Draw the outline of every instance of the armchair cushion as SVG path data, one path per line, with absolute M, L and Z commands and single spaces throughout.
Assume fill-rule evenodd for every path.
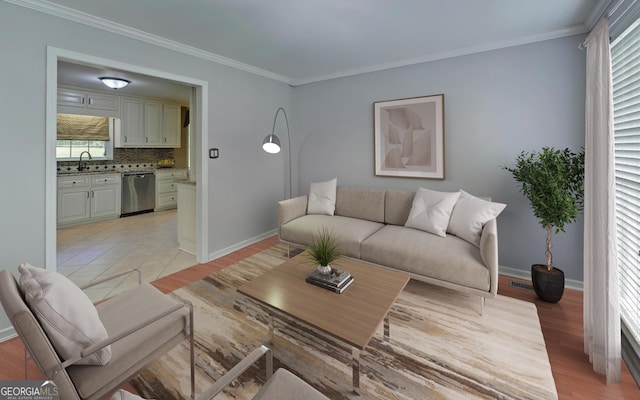
M 70 359 L 79 355 L 82 350 L 108 337 L 107 331 L 101 321 L 94 305 L 82 290 L 66 277 L 54 271 L 49 271 L 24 263 L 19 266 L 20 278 L 20 285 L 25 295 L 26 301 L 47 334 L 59 356 L 64 360 Z M 111 347 L 106 347 L 80 360 L 75 364 L 90 365 L 106 365 L 111 358 Z
M 110 400 L 142 400 L 143 398 L 139 396 L 129 392 L 123 389 L 121 389 L 117 391 L 111 396 Z
M 136 375 L 147 365 L 187 338 L 191 329 L 189 325 L 189 310 L 184 307 L 111 344 L 112 358 L 109 364 L 97 370 L 95 366 L 72 365 L 67 370 L 81 398 L 89 400 L 99 400 L 109 393 L 107 389 L 126 382 Z M 146 282 L 122 292 L 96 305 L 99 315 L 111 338 L 126 331 L 134 325 L 174 307 L 178 302 Z
M 328 398 L 301 379 L 287 370 L 280 368 L 273 375 L 269 380 L 253 398 L 253 400 L 296 400 L 300 399 L 311 400 L 328 400 Z

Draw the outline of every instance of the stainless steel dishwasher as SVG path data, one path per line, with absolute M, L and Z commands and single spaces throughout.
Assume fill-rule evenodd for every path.
M 122 174 L 121 207 L 121 217 L 154 211 L 155 206 L 155 174 L 152 172 L 131 172 Z

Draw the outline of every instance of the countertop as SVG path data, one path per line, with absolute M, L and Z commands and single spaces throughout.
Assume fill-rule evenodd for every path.
M 158 171 L 185 170 L 187 168 L 158 168 L 152 165 L 147 165 L 143 166 L 136 166 L 128 167 L 120 166 L 116 168 L 112 167 L 105 169 L 101 169 L 99 170 L 92 168 L 86 171 L 81 171 L 81 172 L 73 170 L 71 171 L 57 171 L 57 177 L 88 175 L 115 174 L 120 174 L 134 172 L 138 173 L 141 172 L 150 172 L 154 173 Z

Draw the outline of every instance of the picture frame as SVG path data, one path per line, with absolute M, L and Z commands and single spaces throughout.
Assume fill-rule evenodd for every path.
M 380 176 L 433 179 L 443 180 L 445 176 L 444 143 L 444 94 L 393 100 L 374 102 L 374 143 L 375 175 Z

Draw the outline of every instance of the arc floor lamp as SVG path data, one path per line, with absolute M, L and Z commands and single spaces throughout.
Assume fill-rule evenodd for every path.
M 292 184 L 291 151 L 291 142 L 290 133 L 287 115 L 283 107 L 279 107 L 276 112 L 274 119 L 273 126 L 271 134 L 267 135 L 263 141 L 262 147 L 265 152 L 272 154 L 276 154 L 280 152 L 281 148 L 280 140 L 276 134 L 275 136 L 275 129 L 278 116 L 281 110 L 283 114 L 285 119 L 287 131 L 288 145 L 288 161 L 289 183 L 289 199 L 292 195 Z

